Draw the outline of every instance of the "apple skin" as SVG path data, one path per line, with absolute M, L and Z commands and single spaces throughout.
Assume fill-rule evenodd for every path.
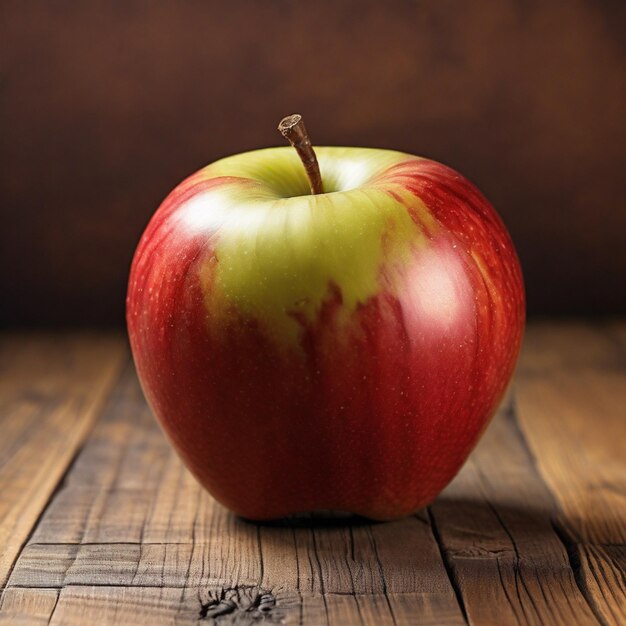
M 191 472 L 216 499 L 243 517 L 260 520 L 331 508 L 382 520 L 403 517 L 431 502 L 461 467 L 497 408 L 513 372 L 523 335 L 525 302 L 522 274 L 512 242 L 496 212 L 476 187 L 452 169 L 433 161 L 393 151 L 353 148 L 316 148 L 327 194 L 308 196 L 306 177 L 295 151 L 288 147 L 244 153 L 215 162 L 184 181 L 165 199 L 145 230 L 132 263 L 127 300 L 127 322 L 132 351 L 144 393 L 162 427 Z

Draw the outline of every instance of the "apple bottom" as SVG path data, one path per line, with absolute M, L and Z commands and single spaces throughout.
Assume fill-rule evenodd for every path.
M 495 410 L 511 374 L 520 336 L 481 320 L 470 306 L 449 326 L 434 320 L 423 323 L 421 332 L 411 328 L 398 298 L 382 293 L 360 306 L 347 322 L 337 318 L 342 305 L 339 290 L 333 290 L 314 324 L 301 319 L 302 335 L 300 345 L 287 349 L 268 337 L 258 321 L 230 312 L 226 326 L 208 318 L 201 291 L 187 290 L 188 305 L 168 312 L 172 322 L 167 333 L 134 349 L 146 394 L 166 433 L 193 474 L 220 502 L 246 519 L 265 520 L 316 510 L 339 510 L 385 521 L 411 513 L 432 501 L 460 468 Z
M 403 458 L 399 452 L 392 452 L 384 459 L 372 459 L 372 452 L 359 450 L 362 442 L 344 442 L 345 449 L 340 452 L 351 459 L 332 463 L 324 463 L 318 457 L 332 454 L 332 448 L 313 443 L 309 445 L 281 444 L 289 447 L 289 455 L 294 459 L 285 459 L 285 454 L 278 453 L 269 473 L 265 462 L 242 473 L 225 462 L 224 466 L 232 475 L 227 479 L 221 477 L 215 480 L 202 461 L 186 452 L 186 444 L 182 442 L 182 448 L 170 437 L 187 466 L 198 481 L 218 501 L 238 516 L 251 521 L 270 521 L 304 513 L 327 512 L 348 513 L 378 521 L 387 521 L 401 518 L 414 513 L 432 502 L 457 473 L 475 444 L 476 439 L 464 450 L 457 450 L 444 465 L 422 456 L 422 467 L 416 471 L 407 466 L 415 464 L 413 456 Z M 249 473 L 257 472 L 257 477 L 250 477 Z M 437 473 L 428 470 L 435 465 Z

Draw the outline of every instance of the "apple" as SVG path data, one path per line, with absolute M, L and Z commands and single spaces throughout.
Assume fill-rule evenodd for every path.
M 449 167 L 428 159 L 392 150 L 320 146 L 314 154 L 300 120 L 292 121 L 293 145 L 259 150 L 224 158 L 193 174 L 172 191 L 153 216 L 142 237 L 133 259 L 127 298 L 127 322 L 132 351 L 144 393 L 162 427 L 191 472 L 216 499 L 241 516 L 259 520 L 318 510 L 338 510 L 383 520 L 405 516 L 431 502 L 461 467 L 494 413 L 514 370 L 524 326 L 525 300 L 521 270 L 511 239 L 494 209 L 472 183 Z

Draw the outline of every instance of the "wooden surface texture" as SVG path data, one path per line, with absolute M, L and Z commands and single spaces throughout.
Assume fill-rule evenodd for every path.
M 268 524 L 251 524 L 232 515 L 201 490 L 168 445 L 144 401 L 122 336 L 87 333 L 5 335 L 0 340 L 0 624 L 267 624 L 342 625 L 475 624 L 618 625 L 626 623 L 626 323 L 531 324 L 511 393 L 460 474 L 431 507 L 391 524 L 321 514 Z

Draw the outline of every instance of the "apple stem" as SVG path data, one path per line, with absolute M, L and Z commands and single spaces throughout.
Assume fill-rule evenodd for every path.
M 277 128 L 282 134 L 296 150 L 304 166 L 310 184 L 311 194 L 315 195 L 324 193 L 322 180 L 318 162 L 301 115 L 297 114 L 292 114 L 282 119 Z

